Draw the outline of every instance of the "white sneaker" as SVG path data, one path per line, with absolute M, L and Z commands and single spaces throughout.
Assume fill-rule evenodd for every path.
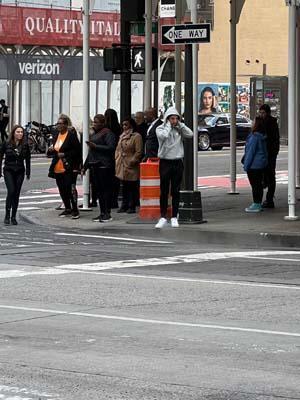
M 178 228 L 179 226 L 178 219 L 176 217 L 172 217 L 174 218 L 171 218 L 171 227 L 174 228 Z
M 167 219 L 162 217 L 163 218 L 160 218 L 158 222 L 155 226 L 156 229 L 161 229 L 165 226 L 167 225 Z

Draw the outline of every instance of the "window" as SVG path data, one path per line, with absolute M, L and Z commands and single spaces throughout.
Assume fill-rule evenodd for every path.
M 72 0 L 16 0 L 2 0 L 0 3 L 4 5 L 6 4 L 9 5 L 15 5 L 23 7 L 40 7 L 44 8 L 45 7 L 64 8 L 68 8 L 70 9 L 72 4 Z
M 242 124 L 248 123 L 248 120 L 245 118 L 241 117 L 237 117 L 236 122 L 239 123 L 244 123 Z

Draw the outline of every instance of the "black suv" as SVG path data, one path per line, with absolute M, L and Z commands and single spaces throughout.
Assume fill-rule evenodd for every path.
M 220 114 L 198 115 L 198 149 L 202 151 L 206 151 L 210 148 L 213 150 L 221 150 L 225 146 L 230 146 L 230 113 L 224 113 Z M 236 115 L 237 135 L 237 145 L 244 145 L 247 137 L 251 130 L 251 121 L 245 117 L 240 115 Z

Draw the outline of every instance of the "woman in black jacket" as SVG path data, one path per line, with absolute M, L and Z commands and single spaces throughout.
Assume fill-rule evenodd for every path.
M 54 139 L 53 145 L 48 149 L 48 154 L 53 155 L 52 163 L 51 163 L 49 171 L 49 177 L 55 178 L 59 191 L 61 197 L 65 206 L 65 210 L 58 215 L 61 217 L 72 216 L 72 219 L 79 219 L 79 213 L 76 199 L 72 195 L 72 186 L 74 173 L 81 161 L 81 147 L 76 133 L 73 129 L 68 129 L 68 118 L 64 117 L 59 117 L 57 124 L 58 135 Z
M 104 115 L 99 114 L 94 117 L 93 128 L 94 133 L 90 136 L 90 140 L 86 143 L 89 147 L 89 152 L 84 165 L 84 172 L 90 168 L 93 172 L 100 209 L 100 215 L 93 221 L 108 222 L 112 220 L 111 215 L 111 209 L 112 191 L 114 179 L 114 156 L 116 145 L 116 139 L 115 135 L 105 124 L 105 119 Z
M 111 130 L 114 134 L 116 139 L 116 146 L 117 144 L 120 136 L 122 132 L 122 131 L 118 118 L 117 112 L 113 109 L 108 108 L 105 112 L 104 114 L 105 120 L 105 126 Z M 118 204 L 118 200 L 120 189 L 120 182 L 118 178 L 114 175 L 113 180 L 111 207 L 112 208 L 119 208 Z
M 31 157 L 29 147 L 27 143 L 25 143 L 24 131 L 23 127 L 19 125 L 15 125 L 13 128 L 9 138 L 7 142 L 3 142 L 0 149 L 0 178 L 2 175 L 2 162 L 4 157 L 4 178 L 7 189 L 6 208 L 6 212 L 4 222 L 5 225 L 17 225 L 16 215 L 19 201 L 20 194 L 25 174 L 26 174 L 27 179 L 30 179 L 30 161 Z M 23 165 L 25 160 L 25 166 Z

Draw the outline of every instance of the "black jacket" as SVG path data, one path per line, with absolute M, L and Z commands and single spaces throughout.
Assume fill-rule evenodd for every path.
M 26 172 L 26 176 L 30 178 L 31 168 L 31 156 L 29 147 L 26 143 L 22 145 L 18 146 L 7 141 L 1 144 L 0 151 L 0 175 L 2 175 L 2 163 L 4 157 L 4 170 L 23 173 Z M 25 160 L 25 165 L 23 164 Z
M 95 167 L 114 168 L 115 151 L 117 143 L 116 135 L 112 131 L 107 128 L 103 128 L 100 132 L 94 133 L 90 138 L 90 142 L 94 143 L 97 146 L 94 148 L 90 148 L 88 154 L 87 158 L 84 164 L 84 171 L 91 167 Z
M 156 119 L 151 127 L 150 123 L 148 130 L 146 138 L 145 149 L 145 157 L 149 158 L 153 157 L 156 158 L 158 153 L 158 146 L 159 148 L 158 140 L 156 134 L 156 128 L 162 124 L 164 122 L 160 119 Z
M 147 123 L 146 122 L 142 122 L 142 124 L 138 125 L 137 124 L 137 128 L 136 131 L 142 136 L 143 142 L 144 147 L 145 145 L 147 136 L 147 132 L 149 127 Z
M 60 149 L 60 153 L 64 153 L 64 158 L 62 159 L 66 172 L 71 171 L 77 170 L 81 162 L 81 146 L 75 131 L 69 130 L 66 138 L 61 148 Z M 53 157 L 49 170 L 49 177 L 55 178 L 54 170 L 55 166 L 59 160 L 58 154 L 55 150 L 52 152 L 47 153 L 54 156 Z M 58 134 L 53 141 L 53 147 L 54 147 L 58 137 Z
M 264 121 L 264 133 L 266 137 L 267 141 L 267 145 L 268 157 L 270 159 L 276 158 L 279 151 L 280 145 L 280 140 L 279 129 L 277 121 L 277 119 L 271 116 L 267 116 L 265 120 Z
M 0 125 L 2 125 L 6 127 L 6 125 L 7 125 L 9 121 L 9 117 L 2 117 L 2 119 L 0 119 Z M 8 114 L 8 106 L 6 105 L 0 107 L 0 114 Z

